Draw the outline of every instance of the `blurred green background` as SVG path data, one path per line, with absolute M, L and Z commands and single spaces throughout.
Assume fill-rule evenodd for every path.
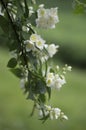
M 3 37 L 1 29 L 0 30 L 0 130 L 35 130 L 39 129 L 44 130 L 50 129 L 49 130 L 55 129 L 53 130 L 85 130 L 86 128 L 86 14 L 78 14 L 78 15 L 73 13 L 72 2 L 72 0 L 68 1 L 69 0 L 54 0 L 48 1 L 50 0 L 44 0 L 43 3 L 45 3 L 46 7 L 54 7 L 58 6 L 59 8 L 58 15 L 59 13 L 60 22 L 57 24 L 56 29 L 52 30 L 38 30 L 38 31 L 42 36 L 44 38 L 49 42 L 47 43 L 56 43 L 60 45 L 59 51 L 55 56 L 53 63 L 58 64 L 62 66 L 67 63 L 68 64 L 73 66 L 73 68 L 72 72 L 66 75 L 67 83 L 59 92 L 57 91 L 53 91 L 52 99 L 48 102 L 51 104 L 62 109 L 69 118 L 68 122 L 67 120 L 62 122 L 58 120 L 52 120 L 54 121 L 49 120 L 44 124 L 40 123 L 42 122 L 38 120 L 38 118 L 37 111 L 33 117 L 30 117 L 30 113 L 32 108 L 33 103 L 30 101 L 25 100 L 26 96 L 27 95 L 23 95 L 23 91 L 20 88 L 20 82 L 15 76 L 11 74 L 6 66 L 8 61 L 10 57 L 10 55 L 7 49 L 3 49 L 3 46 L 5 46 L 6 40 L 2 41 Z M 37 0 L 37 3 L 41 3 L 42 0 Z

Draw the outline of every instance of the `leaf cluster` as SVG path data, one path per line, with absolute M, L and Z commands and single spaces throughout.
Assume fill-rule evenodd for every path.
M 86 11 L 86 0 L 80 1 L 82 0 L 74 0 L 73 3 L 74 13 L 78 14 L 85 13 Z

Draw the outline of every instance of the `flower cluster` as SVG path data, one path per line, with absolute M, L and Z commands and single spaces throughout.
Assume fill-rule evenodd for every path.
M 36 20 L 37 27 L 46 28 L 52 28 L 50 29 L 55 28 L 55 24 L 59 22 L 59 19 L 57 15 L 57 10 L 58 8 L 45 9 L 43 4 L 41 5 L 40 5 L 38 10 L 37 11 L 38 18 Z
M 54 67 L 57 69 L 54 70 L 53 68 L 49 67 L 47 72 L 46 79 L 46 83 L 48 87 L 58 89 L 56 90 L 60 90 L 61 87 L 66 83 L 65 76 L 65 75 L 67 71 L 71 71 L 72 67 L 67 65 L 67 63 L 63 68 L 61 75 L 59 71 L 61 70 L 59 70 L 59 66 Z M 52 71 L 53 71 L 53 72 L 52 73 Z
M 40 58 L 42 62 L 46 62 L 44 61 L 48 60 L 49 57 L 51 57 L 51 58 L 55 55 L 58 50 L 57 50 L 59 46 L 60 45 L 56 45 L 53 43 L 49 45 L 45 43 L 47 42 L 42 38 L 41 37 L 41 36 L 35 33 L 36 34 L 33 34 L 31 35 L 29 40 L 24 41 L 24 42 L 26 46 L 26 51 L 28 52 L 33 51 L 31 52 L 35 53 L 36 56 Z M 45 50 L 47 51 L 44 51 Z
M 62 86 L 66 83 L 66 81 L 65 77 L 66 71 L 71 71 L 71 66 L 64 65 L 62 73 L 60 73 L 59 66 L 56 66 L 54 70 L 53 67 L 49 66 L 46 66 L 47 64 L 48 59 L 53 57 L 56 53 L 58 51 L 59 45 L 55 45 L 54 43 L 50 44 L 47 44 L 45 40 L 39 35 L 35 32 L 30 35 L 29 39 L 25 40 L 24 43 L 26 49 L 27 57 L 29 56 L 29 53 L 32 57 L 32 58 L 35 57 L 36 62 L 35 66 L 36 68 L 34 72 L 34 69 L 33 64 L 30 65 L 30 60 L 28 64 L 28 65 L 30 68 L 30 72 L 29 72 L 26 71 L 24 75 L 25 75 L 21 80 L 21 87 L 25 89 L 27 92 L 29 89 L 29 96 L 31 99 L 36 101 L 36 107 L 39 111 L 39 114 L 42 120 L 45 120 L 48 116 L 51 120 L 53 119 L 57 119 L 59 118 L 68 120 L 68 117 L 60 110 L 62 109 L 52 107 L 50 106 L 45 105 L 45 97 L 46 91 L 48 94 L 50 98 L 50 90 L 54 88 L 58 90 L 60 90 Z M 45 9 L 44 6 L 45 5 L 40 5 L 38 11 L 37 9 L 37 14 L 38 18 L 36 19 L 36 23 L 37 27 L 45 28 L 46 29 L 51 28 L 55 28 L 55 24 L 59 22 L 59 19 L 57 15 L 57 10 L 58 8 Z M 33 15 L 33 8 L 30 7 L 30 16 Z M 31 76 L 34 79 L 29 78 L 31 79 L 28 79 L 30 73 L 31 73 Z M 38 89 L 40 89 L 35 91 L 37 91 L 35 95 L 34 89 Z M 31 88 L 28 88 L 28 81 L 29 83 L 29 87 L 31 85 Z M 31 62 L 33 63 L 31 57 L 28 58 L 31 59 Z M 42 85 L 41 86 L 37 88 L 38 85 Z M 36 77 L 36 81 L 34 80 L 32 80 L 35 79 Z M 35 78 L 34 76 L 35 74 L 36 76 Z M 28 27 L 26 30 L 27 31 Z M 43 66 L 45 65 L 46 67 Z M 30 31 L 29 29 L 28 31 Z M 39 65 L 40 63 L 40 67 Z M 27 80 L 31 80 L 29 81 Z M 38 100 L 37 98 L 38 96 Z M 33 74 L 33 77 L 32 75 Z M 35 87 L 36 85 L 36 88 Z M 44 97 L 41 97 L 42 96 Z M 31 83 L 30 82 L 31 81 Z
M 71 66 L 65 65 L 65 68 L 64 66 L 61 73 L 59 66 L 56 66 L 56 67 L 48 65 L 48 60 L 50 65 L 50 63 L 49 59 L 53 58 L 53 57 L 58 51 L 59 45 L 53 43 L 49 44 L 36 32 L 34 25 L 34 23 L 36 23 L 36 27 L 41 28 L 47 29 L 51 29 L 55 28 L 56 23 L 60 22 L 59 21 L 58 14 L 58 10 L 57 6 L 56 8 L 45 9 L 43 4 L 41 5 L 36 9 L 37 6 L 29 6 L 28 8 L 28 4 L 27 1 L 18 1 L 17 5 L 16 2 L 12 1 L 11 2 L 8 0 L 5 4 L 3 0 L 1 2 L 4 8 L 5 8 L 3 12 L 0 6 L 0 15 L 1 13 L 3 20 L 2 18 L 3 23 L 5 21 L 5 24 L 3 24 L 2 23 L 2 27 L 5 31 L 5 26 L 6 25 L 6 30 L 7 30 L 9 30 L 8 36 L 10 40 L 9 41 L 9 50 L 10 50 L 13 57 L 8 61 L 8 66 L 13 74 L 20 78 L 21 82 L 21 87 L 27 95 L 27 99 L 31 99 L 34 103 L 33 109 L 32 112 L 33 113 L 35 108 L 37 108 L 38 109 L 40 114 L 41 120 L 45 121 L 48 118 L 53 119 L 57 119 L 59 118 L 64 119 L 68 119 L 66 115 L 60 110 L 62 109 L 52 107 L 46 105 L 47 98 L 50 99 L 51 97 L 51 90 L 54 88 L 58 90 L 60 90 L 62 86 L 66 83 L 65 75 L 67 71 L 71 71 Z M 33 4 L 36 4 L 36 0 L 31 0 Z M 9 28 L 7 28 L 8 22 L 9 21 L 10 21 Z M 4 16 L 7 19 L 7 14 L 9 19 L 10 20 L 6 20 L 5 19 Z M 10 9 L 10 14 L 9 12 Z M 10 26 L 11 23 L 11 28 Z
M 51 120 L 61 118 L 59 119 L 63 119 L 68 120 L 68 117 L 62 112 L 60 108 L 54 108 L 50 106 L 46 105 L 44 107 L 44 111 L 42 111 L 39 107 L 39 115 L 42 119 L 43 117 L 43 113 L 45 116 L 49 116 L 49 117 Z
M 66 81 L 64 75 L 61 75 L 61 76 L 57 74 L 49 72 L 47 75 L 46 79 L 46 83 L 48 87 L 55 88 L 59 90 L 62 86 L 63 85 L 67 82 Z

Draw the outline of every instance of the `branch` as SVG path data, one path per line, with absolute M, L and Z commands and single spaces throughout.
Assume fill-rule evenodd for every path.
M 11 25 L 14 31 L 16 38 L 19 44 L 20 41 L 17 33 L 14 25 L 10 15 L 6 5 L 4 1 L 5 0 L 0 0 L 2 5 L 6 11 L 7 14 Z
M 21 47 L 22 55 L 24 59 L 26 66 L 28 69 L 28 65 L 27 60 L 25 54 L 23 50 L 23 44 L 22 40 L 19 39 L 19 36 L 15 28 L 15 26 L 12 20 L 6 5 L 4 1 L 5 0 L 0 0 L 2 5 L 6 11 L 7 14 L 11 25 L 16 37 L 17 42 L 20 43 L 21 43 Z

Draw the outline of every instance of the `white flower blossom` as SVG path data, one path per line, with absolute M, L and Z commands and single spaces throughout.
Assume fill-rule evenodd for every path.
M 28 40 L 24 41 L 24 42 L 26 45 L 26 51 L 28 52 L 34 49 L 34 43 Z
M 67 120 L 68 120 L 68 118 L 62 111 L 61 113 L 61 118 Z
M 44 110 L 42 111 L 41 107 L 38 107 L 39 113 L 39 115 L 42 119 L 44 114 L 45 116 L 49 115 L 49 117 L 51 120 L 60 118 L 63 119 L 68 120 L 68 117 L 65 115 L 64 114 L 61 110 L 60 108 L 56 108 L 46 105 L 44 106 Z
M 47 55 L 43 55 L 45 56 L 40 57 L 41 62 L 43 63 L 48 60 L 48 56 Z
M 66 82 L 65 78 L 62 74 L 61 76 L 57 74 L 49 72 L 47 72 L 46 81 L 47 86 L 52 88 L 56 88 L 57 90 L 61 90 L 60 89 Z
M 22 26 L 22 30 L 25 32 L 28 32 L 30 29 L 28 27 L 24 26 Z
M 44 48 L 45 40 L 42 39 L 40 35 L 34 34 L 32 34 L 30 38 L 30 41 L 34 43 L 35 43 L 36 47 L 40 49 L 41 50 Z
M 38 10 L 37 11 L 38 18 L 36 20 L 37 27 L 46 28 L 52 28 L 50 29 L 55 28 L 55 24 L 59 22 L 59 19 L 57 14 L 57 10 L 58 8 L 45 9 L 44 6 L 45 5 L 40 5 Z
M 33 42 L 37 42 L 40 37 L 40 35 L 34 34 L 33 33 L 30 37 L 30 41 Z
M 58 108 L 52 108 L 50 112 L 50 119 L 58 119 L 60 117 L 60 113 L 62 111 Z
M 50 112 L 46 110 L 42 111 L 40 108 L 39 113 L 39 115 L 42 119 L 43 115 L 43 111 L 45 116 L 47 116 L 49 113 Z
M 72 67 L 67 65 L 66 63 L 65 66 L 65 70 L 70 71 L 72 70 Z
M 65 115 L 63 115 L 62 118 L 66 120 L 68 120 L 68 117 Z
M 71 65 L 70 67 L 69 65 L 67 68 L 68 71 L 71 71 L 72 69 Z
M 54 73 L 49 73 L 51 72 L 47 73 L 46 82 L 46 83 L 48 87 L 52 87 L 54 84 Z
M 29 16 L 31 16 L 34 12 L 34 11 L 32 6 L 29 6 Z
M 44 40 L 40 38 L 36 43 L 36 47 L 40 49 L 41 51 L 44 47 L 45 40 L 44 42 Z
M 54 108 L 54 110 L 53 110 L 55 115 L 55 119 L 59 119 L 58 118 L 60 115 L 61 110 L 58 108 Z
M 46 110 L 49 111 L 51 110 L 51 106 L 45 105 Z
M 38 8 L 43 8 L 44 6 L 44 4 L 42 4 L 38 6 L 40 7 Z
M 37 14 L 38 12 L 38 17 L 41 18 L 42 17 L 46 17 L 47 15 L 46 9 L 45 9 L 41 7 L 42 8 L 38 9 Z
M 63 85 L 66 83 L 65 78 L 66 77 L 62 76 L 61 77 L 57 74 L 56 73 L 54 80 L 54 87 L 59 90 L 62 86 Z
M 59 46 L 54 44 L 49 45 L 47 48 L 46 48 L 48 52 L 50 57 L 54 57 L 52 56 L 55 55 Z

